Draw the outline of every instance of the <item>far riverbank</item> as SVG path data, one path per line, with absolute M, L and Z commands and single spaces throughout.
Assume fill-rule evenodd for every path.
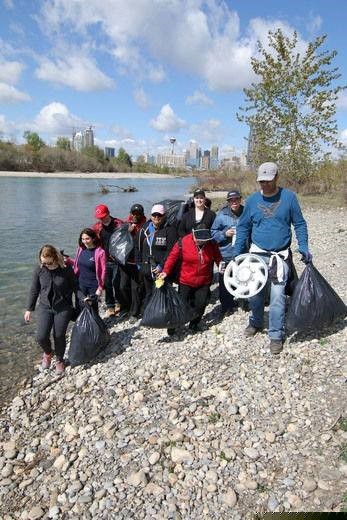
M 14 177 L 21 178 L 19 177 L 32 178 L 76 178 L 99 179 L 157 179 L 167 179 L 180 178 L 184 176 L 179 176 L 167 174 L 135 172 L 116 172 L 118 173 L 110 172 L 57 172 L 34 172 L 12 171 L 0 171 L 0 177 Z

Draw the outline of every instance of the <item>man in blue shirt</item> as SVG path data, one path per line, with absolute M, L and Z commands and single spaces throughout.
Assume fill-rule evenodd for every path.
M 218 213 L 212 225 L 211 230 L 212 238 L 218 243 L 223 260 L 227 265 L 233 257 L 233 249 L 236 238 L 236 229 L 237 223 L 243 211 L 244 207 L 241 203 L 241 193 L 236 189 L 228 191 L 227 198 L 227 206 L 221 209 Z M 219 272 L 219 294 L 221 305 L 221 317 L 232 313 L 235 305 L 234 298 L 225 287 L 224 282 L 224 276 L 222 271 Z
M 271 285 L 269 315 L 269 327 L 270 349 L 273 354 L 278 354 L 282 351 L 284 338 L 285 312 L 285 290 L 290 272 L 291 258 L 291 225 L 294 226 L 296 237 L 299 247 L 299 251 L 308 262 L 311 258 L 308 248 L 307 225 L 302 213 L 295 193 L 278 186 L 278 166 L 270 161 L 261 165 L 258 170 L 257 180 L 260 185 L 260 191 L 253 194 L 247 199 L 243 213 L 238 223 L 236 242 L 233 251 L 234 257 L 246 251 L 247 243 L 250 236 L 251 242 L 250 252 L 259 255 L 267 264 L 269 268 L 269 281 Z M 263 329 L 265 287 L 258 294 L 250 298 L 249 302 L 251 311 L 249 324 L 245 331 L 246 336 L 251 337 Z

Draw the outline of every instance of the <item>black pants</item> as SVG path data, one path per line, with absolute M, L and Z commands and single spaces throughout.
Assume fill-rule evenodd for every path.
M 219 293 L 220 303 L 221 301 L 222 312 L 226 312 L 231 310 L 234 308 L 235 304 L 233 295 L 230 294 L 226 288 L 224 282 L 224 275 L 220 273 L 219 274 Z
M 114 307 L 119 298 L 119 267 L 117 263 L 108 261 L 106 268 L 105 293 L 105 302 L 108 309 Z
M 179 293 L 182 298 L 193 310 L 194 319 L 191 320 L 189 326 L 197 325 L 201 320 L 208 302 L 210 287 L 208 286 L 193 287 L 181 284 L 179 286 Z
M 142 278 L 136 265 L 132 264 L 127 264 L 123 265 L 119 265 L 120 276 L 119 291 L 119 300 L 122 310 L 128 311 L 129 315 L 132 316 L 138 317 L 140 314 L 143 297 L 143 287 Z
M 97 290 L 97 286 L 92 287 L 79 284 L 79 288 L 82 293 L 85 297 L 90 296 L 95 296 L 96 290 Z M 98 312 L 98 303 L 97 299 L 93 299 L 92 306 L 96 312 L 97 314 Z M 84 305 L 84 302 L 82 302 L 78 301 L 78 310 L 80 313 Z
M 143 310 L 145 309 L 149 301 L 154 289 L 154 284 L 155 280 L 153 278 L 150 274 L 143 273 L 143 279 L 145 294 L 143 305 Z
M 53 330 L 54 349 L 58 360 L 62 361 L 64 357 L 66 346 L 66 332 L 71 316 L 71 309 L 56 312 L 48 308 L 40 307 L 38 309 L 37 330 L 36 339 L 39 344 L 46 354 L 52 353 L 52 349 L 50 337 L 51 330 Z

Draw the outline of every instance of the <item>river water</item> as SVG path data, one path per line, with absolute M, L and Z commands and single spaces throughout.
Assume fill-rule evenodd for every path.
M 35 317 L 31 324 L 25 324 L 23 317 L 33 269 L 37 259 L 38 252 L 43 244 L 50 243 L 74 257 L 80 230 L 94 223 L 93 210 L 97 204 L 102 203 L 108 206 L 113 216 L 123 218 L 128 214 L 130 206 L 136 202 L 144 205 L 147 216 L 153 203 L 167 198 L 178 199 L 185 197 L 194 183 L 194 178 L 132 179 L 105 179 L 37 178 L 23 178 L 9 177 L 0 179 L 0 235 L 2 239 L 0 264 L 0 404 L 14 395 L 20 381 L 27 376 L 32 374 L 41 354 L 39 347 L 35 343 Z M 127 187 L 130 183 L 137 188 L 139 192 L 123 193 L 114 188 L 107 194 L 100 194 L 97 183 Z

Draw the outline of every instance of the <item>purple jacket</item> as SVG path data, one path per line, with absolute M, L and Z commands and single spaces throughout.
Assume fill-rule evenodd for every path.
M 98 284 L 98 288 L 104 289 L 106 276 L 106 257 L 105 250 L 98 246 L 95 250 L 95 257 L 96 277 Z M 79 257 L 83 249 L 84 248 L 78 247 L 74 261 L 74 272 L 78 278 L 79 272 L 79 268 L 78 263 Z

